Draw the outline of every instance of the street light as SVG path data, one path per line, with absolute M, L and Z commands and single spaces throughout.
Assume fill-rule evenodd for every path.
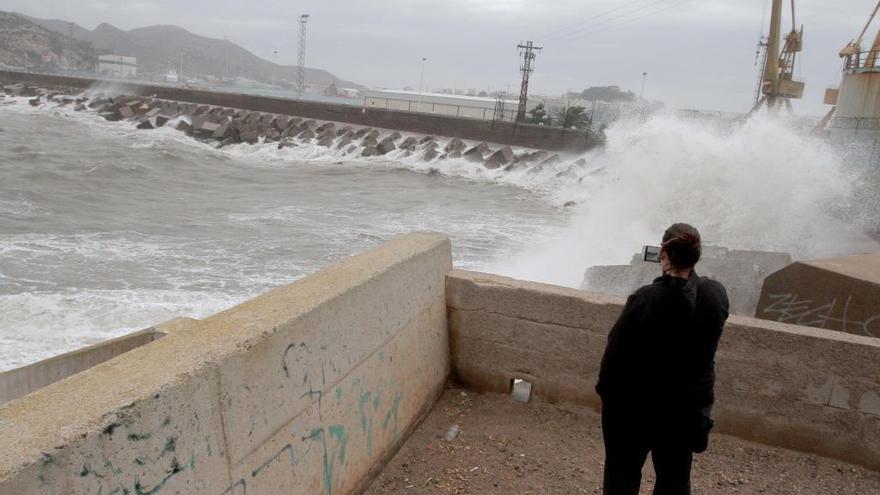
M 418 111 L 420 114 L 422 111 L 422 102 L 423 86 L 424 80 L 425 62 L 427 61 L 427 57 L 422 57 L 421 73 L 420 80 L 419 90 Z
M 644 99 L 644 95 L 645 87 L 646 82 L 647 72 L 643 72 L 643 78 L 641 90 L 640 99 Z
M 274 53 L 273 64 L 272 80 L 272 84 L 273 90 L 276 86 L 276 76 L 277 62 L 277 58 L 278 50 L 276 49 L 272 52 Z

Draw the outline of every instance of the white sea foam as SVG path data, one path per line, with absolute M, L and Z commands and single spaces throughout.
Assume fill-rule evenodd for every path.
M 135 290 L 79 290 L 67 292 L 23 293 L 0 297 L 0 314 L 4 321 L 0 325 L 10 330 L 0 333 L 0 372 L 54 355 L 61 351 L 72 350 L 154 325 L 182 315 L 198 318 L 217 312 L 240 302 L 243 298 L 214 292 L 139 289 Z
M 556 195 L 581 201 L 569 227 L 543 244 L 493 268 L 508 275 L 570 286 L 580 286 L 585 268 L 596 265 L 626 263 L 643 244 L 656 244 L 668 224 L 681 221 L 694 224 L 703 232 L 704 242 L 734 248 L 790 252 L 797 259 L 875 250 L 878 245 L 859 233 L 858 226 L 832 215 L 851 206 L 852 183 L 847 171 L 827 142 L 792 131 L 785 121 L 769 118 L 755 118 L 728 132 L 668 116 L 657 116 L 644 123 L 624 123 L 608 131 L 607 149 L 587 156 L 598 174 L 582 176 L 558 189 Z

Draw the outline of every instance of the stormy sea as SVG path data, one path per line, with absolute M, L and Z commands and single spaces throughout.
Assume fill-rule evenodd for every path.
M 0 107 L 0 372 L 181 316 L 202 318 L 405 232 L 431 230 L 451 236 L 456 267 L 579 287 L 588 266 L 628 262 L 642 245 L 656 243 L 665 226 L 677 220 L 696 224 L 710 243 L 736 248 L 784 251 L 801 258 L 863 252 L 876 246 L 869 233 L 877 229 L 876 168 L 846 161 L 825 142 L 790 130 L 784 122 L 757 118 L 733 129 L 665 116 L 615 125 L 608 131 L 606 147 L 545 166 L 490 170 L 465 160 L 425 161 L 394 152 L 383 157 L 350 157 L 316 145 L 278 150 L 275 143 L 245 144 L 217 148 L 169 128 L 138 130 L 129 122 L 108 122 L 94 114 L 48 104 L 33 109 L 25 99 L 8 99 Z

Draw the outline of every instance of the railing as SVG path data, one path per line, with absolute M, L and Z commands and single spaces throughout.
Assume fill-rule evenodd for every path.
M 871 51 L 864 51 L 849 55 L 845 57 L 844 66 L 844 71 L 870 71 L 875 70 L 880 71 L 880 65 L 878 65 L 878 61 L 880 61 L 880 50 L 875 50 Z

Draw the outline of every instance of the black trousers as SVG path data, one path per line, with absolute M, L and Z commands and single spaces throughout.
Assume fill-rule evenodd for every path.
M 648 454 L 651 453 L 656 477 L 653 495 L 687 495 L 691 494 L 690 479 L 693 452 L 684 440 L 684 433 L 669 422 L 653 420 L 646 421 L 644 413 L 636 415 L 631 407 L 620 407 L 603 403 L 602 418 L 603 437 L 605 446 L 605 459 L 603 489 L 604 495 L 638 495 L 641 481 L 641 473 Z

